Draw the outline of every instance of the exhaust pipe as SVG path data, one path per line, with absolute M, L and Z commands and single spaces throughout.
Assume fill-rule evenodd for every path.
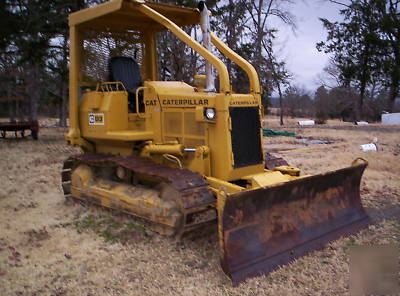
M 200 10 L 201 22 L 200 24 L 203 35 L 203 45 L 207 50 L 211 51 L 211 40 L 210 29 L 209 12 L 204 1 L 200 1 L 198 5 L 198 9 Z M 207 60 L 205 65 L 206 73 L 206 87 L 205 91 L 208 92 L 214 92 L 216 91 L 215 87 L 214 76 L 212 66 Z

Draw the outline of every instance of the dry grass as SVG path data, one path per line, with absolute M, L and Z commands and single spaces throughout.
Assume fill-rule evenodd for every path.
M 88 207 L 75 203 L 66 204 L 60 188 L 59 177 L 62 161 L 77 150 L 64 146 L 61 129 L 42 129 L 40 141 L 24 140 L 0 140 L 0 270 L 0 295 L 345 295 L 349 293 L 348 248 L 356 244 L 387 244 L 400 242 L 400 128 L 375 125 L 358 127 L 338 122 L 329 122 L 328 125 L 303 128 L 298 128 L 293 120 L 284 130 L 294 131 L 303 137 L 334 140 L 339 143 L 328 145 L 298 145 L 292 138 L 282 137 L 266 139 L 268 147 L 283 147 L 293 145 L 297 148 L 313 148 L 279 152 L 288 162 L 311 174 L 347 166 L 355 157 L 365 157 L 370 163 L 362 181 L 362 201 L 376 223 L 367 229 L 349 238 L 338 240 L 321 251 L 317 251 L 268 275 L 253 279 L 233 289 L 219 267 L 218 250 L 215 233 L 203 238 L 176 243 L 171 239 L 159 236 L 135 226 L 136 222 L 98 208 Z M 380 149 L 379 153 L 362 153 L 358 146 L 370 141 L 377 136 Z M 267 127 L 279 130 L 277 117 L 267 120 Z

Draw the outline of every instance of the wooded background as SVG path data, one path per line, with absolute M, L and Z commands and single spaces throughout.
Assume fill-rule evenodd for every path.
M 263 89 L 263 102 L 267 111 L 270 106 L 279 108 L 284 116 L 299 116 L 314 117 L 322 123 L 329 118 L 340 118 L 344 120 L 379 120 L 382 111 L 392 112 L 400 109 L 396 102 L 400 89 L 400 1 L 390 0 L 359 0 L 345 1 L 325 0 L 337 4 L 343 20 L 337 23 L 321 18 L 321 23 L 328 32 L 328 38 L 316 44 L 317 49 L 331 56 L 330 61 L 318 78 L 319 86 L 314 92 L 298 86 L 275 44 L 281 28 L 288 25 L 295 33 L 296 21 L 292 5 L 295 0 L 233 0 L 217 1 L 213 0 L 205 2 L 212 13 L 212 29 L 231 48 L 253 64 L 258 72 Z M 7 116 L 12 120 L 37 119 L 38 115 L 58 117 L 60 126 L 65 126 L 68 113 L 68 14 L 72 12 L 104 2 L 103 0 L 2 0 L 0 4 L 0 116 Z M 166 32 L 158 35 L 158 52 L 160 80 L 180 80 L 191 83 L 196 73 L 201 73 L 203 65 L 198 55 L 170 33 Z M 234 92 L 247 91 L 247 77 L 239 67 L 221 56 L 229 69 Z M 190 0 L 174 1 L 165 0 L 160 2 L 189 7 L 197 7 L 197 1 Z M 185 31 L 201 42 L 200 28 L 187 27 Z

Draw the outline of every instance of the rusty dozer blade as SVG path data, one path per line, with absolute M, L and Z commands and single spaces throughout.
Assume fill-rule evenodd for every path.
M 221 264 L 224 271 L 231 279 L 234 285 L 238 285 L 242 281 L 250 277 L 268 273 L 280 266 L 312 251 L 321 248 L 329 242 L 354 233 L 370 224 L 370 219 L 365 212 L 361 204 L 360 195 L 360 183 L 363 172 L 367 165 L 366 160 L 362 163 L 358 160 L 350 167 L 322 174 L 301 178 L 276 185 L 238 193 L 230 195 L 224 194 L 219 194 L 218 202 L 219 214 L 219 236 L 221 252 Z

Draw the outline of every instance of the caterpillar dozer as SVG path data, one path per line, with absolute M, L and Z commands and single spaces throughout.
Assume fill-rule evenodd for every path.
M 180 237 L 188 233 L 217 226 L 222 269 L 236 285 L 248 278 L 269 272 L 339 237 L 352 234 L 370 223 L 361 203 L 359 190 L 361 178 L 367 162 L 358 158 L 349 167 L 317 175 L 300 175 L 300 169 L 286 165 L 282 160 L 272 161 L 264 155 L 262 124 L 263 112 L 259 79 L 253 66 L 223 43 L 210 29 L 210 14 L 204 2 L 200 2 L 198 8 L 188 8 L 136 0 L 115 0 L 70 14 L 69 130 L 65 137 L 67 144 L 81 147 L 81 154 L 71 156 L 65 161 L 62 172 L 62 187 L 66 198 L 87 201 L 149 221 L 152 229 L 162 234 Z M 199 56 L 199 62 L 204 62 L 203 74 L 194 73 L 193 85 L 178 81 L 158 81 L 159 56 L 157 51 L 163 30 L 174 36 Z M 242 69 L 248 77 L 249 89 L 247 93 L 233 93 L 227 68 L 212 50 L 212 46 Z M 185 32 L 184 27 L 200 25 L 202 36 L 202 45 Z

